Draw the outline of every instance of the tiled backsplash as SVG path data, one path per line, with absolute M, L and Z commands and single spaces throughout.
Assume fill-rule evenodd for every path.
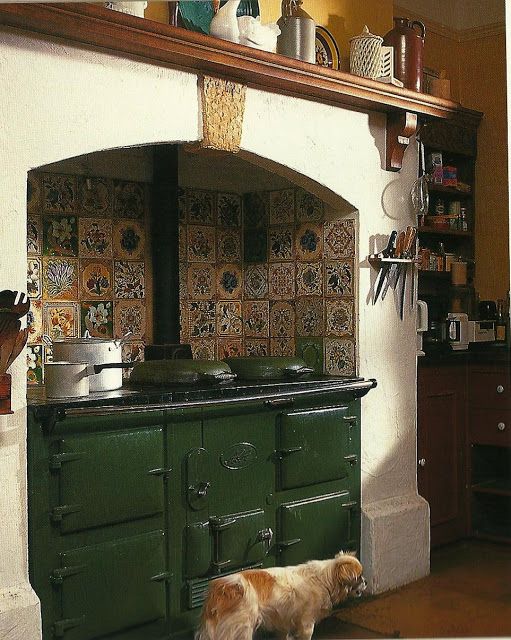
M 43 380 L 44 362 L 51 359 L 51 348 L 43 343 L 43 333 L 54 339 L 83 336 L 86 330 L 94 337 L 120 337 L 128 331 L 133 331 L 132 340 L 123 346 L 123 360 L 142 359 L 144 342 L 150 332 L 147 315 L 151 298 L 150 259 L 146 232 L 148 217 L 148 192 L 145 183 L 104 178 L 37 172 L 28 175 L 27 202 L 27 243 L 28 263 L 27 290 L 32 303 L 29 315 L 28 384 L 40 384 Z
M 195 358 L 211 359 L 239 355 L 301 355 L 318 369 L 333 374 L 353 374 L 356 368 L 356 327 L 354 262 L 355 258 L 355 222 L 347 219 L 325 219 L 325 208 L 322 201 L 302 189 L 288 189 L 275 191 L 238 194 L 188 189 L 183 189 L 180 200 L 180 270 L 181 342 L 190 342 Z

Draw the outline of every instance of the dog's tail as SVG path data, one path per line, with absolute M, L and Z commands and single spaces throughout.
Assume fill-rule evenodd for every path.
M 233 612 L 243 599 L 245 594 L 245 588 L 239 576 L 233 576 L 217 579 L 211 582 L 203 607 L 200 626 L 195 635 L 195 640 L 219 640 L 220 636 L 217 627 Z

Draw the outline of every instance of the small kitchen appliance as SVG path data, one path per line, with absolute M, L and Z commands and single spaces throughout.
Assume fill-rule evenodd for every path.
M 469 326 L 468 315 L 464 313 L 456 313 L 452 312 L 448 314 L 446 323 L 447 329 L 447 340 L 453 350 L 464 350 L 468 349 L 469 341 Z
M 469 342 L 491 342 L 495 341 L 495 322 L 487 320 L 485 321 L 480 320 L 472 321 L 472 320 L 468 322 L 468 334 Z

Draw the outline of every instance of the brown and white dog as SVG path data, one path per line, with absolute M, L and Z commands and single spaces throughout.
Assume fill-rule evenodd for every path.
M 354 555 L 341 552 L 332 559 L 309 562 L 295 566 L 248 570 L 215 579 L 211 582 L 202 611 L 201 625 L 195 636 L 195 640 L 252 640 L 254 632 L 259 628 L 276 633 L 280 639 L 310 640 L 316 623 L 329 615 L 334 607 L 349 597 L 359 597 L 367 586 L 362 574 L 362 565 Z

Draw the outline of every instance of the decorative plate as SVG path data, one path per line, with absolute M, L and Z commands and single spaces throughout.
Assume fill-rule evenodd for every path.
M 326 28 L 317 25 L 316 30 L 315 48 L 316 54 L 316 62 L 318 65 L 327 67 L 338 70 L 340 66 L 340 57 L 339 50 L 334 38 Z
M 179 12 L 182 24 L 186 29 L 203 33 L 209 34 L 210 24 L 213 17 L 213 9 L 211 0 L 202 1 L 202 0 L 183 0 L 179 2 Z M 258 0 L 242 0 L 237 11 L 237 16 L 249 15 L 255 17 L 260 15 Z M 225 5 L 225 1 L 221 1 L 221 6 Z

